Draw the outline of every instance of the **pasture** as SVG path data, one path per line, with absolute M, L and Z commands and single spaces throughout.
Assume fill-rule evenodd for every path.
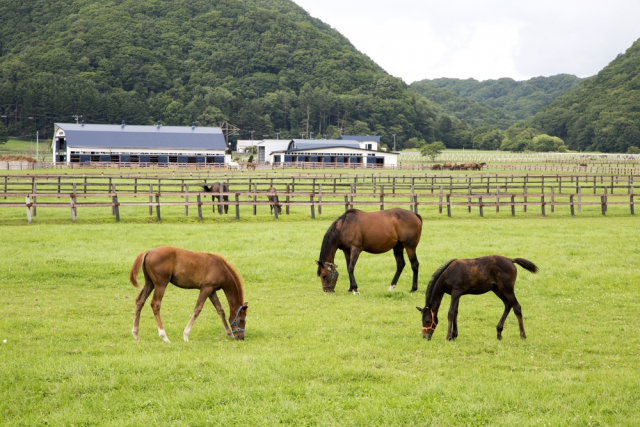
M 0 418 L 4 425 L 433 425 L 640 425 L 640 379 L 638 372 L 640 345 L 638 269 L 640 265 L 640 226 L 627 209 L 612 209 L 604 218 L 595 208 L 572 218 L 567 213 L 544 217 L 531 213 L 513 218 L 503 213 L 482 217 L 460 214 L 450 219 L 433 209 L 420 211 L 424 221 L 418 256 L 420 263 L 419 291 L 410 295 L 411 271 L 407 265 L 394 292 L 386 292 L 396 267 L 392 254 L 362 254 L 355 272 L 361 295 L 347 294 L 348 279 L 343 255 L 336 256 L 340 276 L 335 294 L 323 294 L 315 265 L 324 232 L 342 209 L 334 207 L 312 221 L 306 209 L 275 221 L 264 207 L 256 217 L 213 216 L 200 223 L 194 216 L 183 217 L 179 207 L 157 224 L 153 217 L 127 217 L 117 224 L 107 210 L 88 210 L 72 225 L 66 212 L 42 209 L 32 225 L 25 224 L 23 211 L 0 210 L 0 356 Z M 246 341 L 229 340 L 212 305 L 208 303 L 193 327 L 188 344 L 181 339 L 198 294 L 169 286 L 163 300 L 162 316 L 171 344 L 161 342 L 148 302 L 142 312 L 139 343 L 130 335 L 137 292 L 128 281 L 128 272 L 138 252 L 161 245 L 223 254 L 243 274 L 249 306 Z M 514 313 L 508 317 L 501 342 L 495 339 L 495 328 L 504 306 L 494 294 L 461 298 L 457 341 L 445 341 L 449 297 L 445 295 L 439 325 L 431 341 L 422 340 L 419 307 L 424 306 L 424 292 L 431 273 L 446 260 L 494 254 L 531 259 L 542 270 L 534 276 L 520 268 L 515 290 L 522 307 L 528 340 L 520 340 Z M 228 317 L 226 299 L 219 295 Z

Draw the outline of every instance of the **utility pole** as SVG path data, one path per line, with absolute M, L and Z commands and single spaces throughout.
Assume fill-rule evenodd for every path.
M 82 115 L 78 115 L 77 114 L 70 116 L 73 118 L 75 118 L 76 122 L 76 124 L 79 124 L 79 119 L 83 117 Z
M 394 143 L 393 147 L 394 153 L 396 150 L 396 142 L 395 140 L 396 134 L 392 134 L 393 138 L 393 145 Z
M 36 162 L 38 162 L 39 152 L 39 131 L 37 131 L 36 134 Z
M 279 133 L 281 132 L 275 132 L 277 138 L 279 141 Z

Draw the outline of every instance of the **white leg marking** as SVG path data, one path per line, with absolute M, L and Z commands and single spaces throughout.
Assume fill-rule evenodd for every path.
M 187 326 L 184 331 L 183 334 L 183 338 L 185 342 L 188 342 L 189 340 L 189 336 L 191 328 L 190 328 Z
M 359 295 L 359 292 L 354 290 L 353 293 L 353 295 Z
M 133 329 L 132 330 L 132 334 L 135 340 L 139 340 L 138 332 L 135 328 Z
M 395 285 L 391 285 L 388 290 L 390 293 L 390 291 L 394 291 L 396 287 Z
M 163 341 L 168 343 L 170 342 L 164 329 L 159 329 L 159 335 L 163 340 Z

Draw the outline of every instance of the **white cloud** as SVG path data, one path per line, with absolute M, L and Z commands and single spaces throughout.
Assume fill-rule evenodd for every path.
M 542 75 L 547 76 L 562 73 L 574 74 L 583 77 L 595 74 L 640 37 L 637 23 L 640 18 L 640 3 L 626 0 L 611 0 L 607 2 L 592 0 L 540 0 L 536 1 L 488 0 L 451 0 L 446 2 L 429 0 L 364 1 L 346 0 L 295 0 L 299 5 L 346 36 L 356 48 L 370 57 L 391 74 L 402 78 L 408 83 L 425 78 L 451 77 L 484 79 L 510 77 L 520 80 Z

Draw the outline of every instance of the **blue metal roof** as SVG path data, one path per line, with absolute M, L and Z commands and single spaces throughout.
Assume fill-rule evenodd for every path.
M 352 140 L 360 142 L 367 142 L 371 141 L 380 143 L 380 136 L 365 136 L 347 135 L 343 135 L 338 138 L 338 139 L 343 140 Z
M 123 148 L 176 149 L 207 150 L 226 150 L 227 148 L 222 129 L 218 127 L 203 127 L 191 126 L 187 127 L 154 125 L 154 126 L 92 124 L 55 123 L 56 127 L 64 130 L 66 142 L 69 147 Z
M 293 139 L 289 144 L 287 151 L 294 150 L 310 150 L 322 148 L 335 147 L 360 148 L 360 144 L 356 141 L 342 140 L 325 140 L 297 139 Z

